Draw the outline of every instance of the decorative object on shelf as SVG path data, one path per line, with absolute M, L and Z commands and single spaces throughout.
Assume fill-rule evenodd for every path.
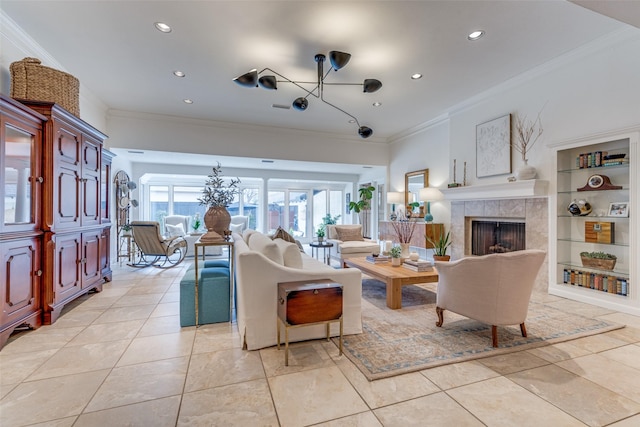
M 613 202 L 615 203 L 610 203 L 608 212 L 608 216 L 615 217 L 629 217 L 629 202 Z
M 615 243 L 614 233 L 615 227 L 615 223 L 611 222 L 605 222 L 585 221 L 585 242 L 592 243 L 598 243 L 611 244 Z
M 602 252 L 581 252 L 580 255 L 583 267 L 608 270 L 613 270 L 617 261 L 617 257 L 614 255 Z
M 224 240 L 225 231 L 229 229 L 231 218 L 229 213 L 227 207 L 240 192 L 238 185 L 241 181 L 237 178 L 226 182 L 222 177 L 222 172 L 220 162 L 213 168 L 211 173 L 205 183 L 202 195 L 198 200 L 201 205 L 209 206 L 204 218 L 204 222 L 207 229 L 207 233 L 201 237 L 201 241 L 219 241 Z
M 454 159 L 453 162 L 453 182 L 448 184 L 448 188 L 453 188 L 460 187 L 461 185 L 461 184 L 456 182 L 456 159 Z
M 420 216 L 418 215 L 420 214 L 416 212 L 416 209 L 420 207 L 420 203 L 416 201 L 407 204 L 407 218 L 416 217 Z
M 410 260 L 413 261 L 418 261 L 419 259 L 419 254 L 416 252 L 410 252 L 409 257 Z
M 622 186 L 617 186 L 612 184 L 609 177 L 605 175 L 598 174 L 594 174 L 589 177 L 586 184 L 582 187 L 577 189 L 577 191 L 587 191 L 610 190 L 615 190 L 622 189 Z
M 512 142 L 512 146 L 516 151 L 520 153 L 523 164 L 516 170 L 516 177 L 520 180 L 534 179 L 537 173 L 535 167 L 528 165 L 527 154 L 543 133 L 543 129 L 540 117 L 541 112 L 540 110 L 535 121 L 527 120 L 527 117 L 516 114 L 515 126 L 516 132 L 516 140 Z
M 590 203 L 583 199 L 577 200 L 575 199 L 568 205 L 567 210 L 574 216 L 586 216 L 592 212 L 592 207 Z
M 396 245 L 391 248 L 389 252 L 390 258 L 391 256 L 392 266 L 399 266 L 401 265 L 401 261 L 402 247 L 398 245 Z
M 392 209 L 390 215 L 390 220 L 394 221 L 397 219 L 396 208 L 396 204 L 400 204 L 404 203 L 404 193 L 400 192 L 387 192 L 387 203 L 392 205 Z
M 467 163 L 468 162 L 464 161 L 463 174 L 463 181 L 462 185 L 465 186 L 467 185 L 467 179 L 466 181 L 467 173 Z
M 325 74 L 323 67 L 326 57 L 324 54 L 316 54 L 314 58 L 317 65 L 317 82 L 295 81 L 288 78 L 280 74 L 269 68 L 265 68 L 259 72 L 255 69 L 233 79 L 237 84 L 246 87 L 251 88 L 260 86 L 265 89 L 272 90 L 277 89 L 277 83 L 291 83 L 306 92 L 306 96 L 295 99 L 292 104 L 293 108 L 299 111 L 305 111 L 308 107 L 308 97 L 312 96 L 319 99 L 326 104 L 332 107 L 353 119 L 358 127 L 358 134 L 363 138 L 368 138 L 373 134 L 373 130 L 369 127 L 360 125 L 358 119 L 354 116 L 324 99 L 324 85 L 346 85 L 363 86 L 363 93 L 374 93 L 382 87 L 382 83 L 376 79 L 366 79 L 361 83 L 325 83 L 325 80 L 332 70 L 337 71 L 346 66 L 352 56 L 348 53 L 336 51 L 329 51 L 329 58 L 332 68 Z M 310 91 L 302 85 L 314 84 Z M 267 71 L 276 75 L 264 75 L 258 76 Z M 275 76 L 278 76 L 281 80 L 277 80 Z
M 436 201 L 440 200 L 444 197 L 442 193 L 439 189 L 432 187 L 426 187 L 421 189 L 420 190 L 419 195 L 420 199 L 426 203 L 426 212 L 424 216 L 425 222 L 433 222 L 433 216 L 430 211 L 430 203 Z
M 511 114 L 506 115 L 476 126 L 476 174 L 478 178 L 506 174 L 511 173 Z
M 426 239 L 433 247 L 434 252 L 433 259 L 437 261 L 450 261 L 450 256 L 446 254 L 448 248 L 452 243 L 450 240 L 450 230 L 445 235 L 443 231 L 436 240 L 430 238 L 428 234 L 424 234 Z
M 606 151 L 594 151 L 596 152 L 581 153 L 576 158 L 576 167 L 579 169 L 599 167 L 610 166 L 615 166 L 624 164 L 629 162 L 625 158 L 627 153 L 622 153 L 610 154 Z

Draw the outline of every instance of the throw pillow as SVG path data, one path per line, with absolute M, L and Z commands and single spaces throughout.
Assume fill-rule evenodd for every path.
M 176 224 L 178 225 L 165 224 L 165 226 L 169 235 L 169 237 L 182 237 L 185 235 L 185 231 L 182 223 Z
M 345 241 L 364 241 L 361 232 L 361 228 L 336 227 L 336 231 L 338 235 L 338 240 Z
M 303 263 L 301 253 L 298 248 L 296 244 L 285 241 L 279 238 L 272 240 L 279 248 L 282 255 L 283 259 L 284 266 L 300 269 L 303 267 Z
M 243 225 L 241 224 L 231 224 L 230 223 L 229 228 L 231 232 L 242 233 L 243 229 Z
M 275 233 L 271 236 L 273 240 L 278 239 L 276 238 L 281 238 L 281 239 L 291 243 L 295 243 L 295 238 L 292 236 L 286 231 L 281 227 L 279 226 Z

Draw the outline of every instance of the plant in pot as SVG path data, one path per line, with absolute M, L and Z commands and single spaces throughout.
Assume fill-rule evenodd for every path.
M 364 225 L 366 221 L 366 216 L 371 207 L 370 201 L 373 199 L 373 195 L 376 187 L 371 186 L 367 186 L 359 188 L 359 199 L 357 202 L 353 201 L 349 202 L 348 209 L 350 213 L 352 211 L 356 213 L 362 214 L 365 218 L 360 218 L 362 224 Z
M 324 241 L 325 233 L 325 224 L 321 224 L 318 228 L 316 232 L 316 235 L 319 243 Z
M 222 172 L 220 162 L 212 170 L 205 183 L 202 195 L 198 200 L 200 204 L 209 207 L 204 217 L 204 222 L 208 232 L 200 239 L 204 241 L 210 241 L 223 240 L 225 232 L 228 230 L 231 219 L 227 206 L 234 201 L 236 195 L 240 193 L 238 185 L 241 181 L 237 178 L 226 181 L 222 178 Z
M 602 252 L 581 252 L 580 255 L 583 267 L 609 270 L 613 270 L 617 261 L 617 257 L 614 255 Z
M 434 253 L 433 257 L 435 261 L 450 261 L 450 256 L 446 254 L 448 248 L 452 243 L 450 240 L 450 231 L 445 234 L 441 233 L 437 239 L 433 240 L 427 235 L 425 235 L 426 240 L 433 246 Z
M 200 217 L 200 213 L 196 213 L 194 216 L 193 221 L 191 225 L 191 227 L 193 230 L 193 234 L 197 234 L 202 224 Z
M 122 227 L 122 235 L 125 236 L 130 236 L 131 234 L 132 227 L 131 226 L 129 223 L 125 223 Z
M 398 245 L 395 245 L 390 249 L 389 254 L 391 256 L 392 260 L 392 266 L 400 266 L 401 264 L 401 259 L 402 247 Z

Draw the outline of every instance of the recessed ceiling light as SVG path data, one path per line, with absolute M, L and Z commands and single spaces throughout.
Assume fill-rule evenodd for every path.
M 416 80 L 422 78 L 423 75 L 420 73 L 416 73 L 411 76 L 411 79 Z
M 183 102 L 187 104 L 193 104 L 193 100 L 189 99 L 184 99 Z
M 376 102 L 378 101 L 374 102 L 372 105 L 375 107 L 378 107 L 382 105 L 382 103 L 380 102 Z
M 158 22 L 154 23 L 155 27 L 160 31 L 164 33 L 169 33 L 173 30 L 171 28 L 168 24 L 161 22 Z
M 485 33 L 483 30 L 478 30 L 473 32 L 468 35 L 468 40 L 473 40 L 471 41 L 477 40 L 482 37 Z
M 179 70 L 177 70 L 172 73 L 177 77 L 185 77 L 186 75 L 185 73 Z

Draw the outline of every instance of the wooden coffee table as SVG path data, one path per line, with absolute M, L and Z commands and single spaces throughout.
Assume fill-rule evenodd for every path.
M 407 285 L 423 283 L 432 283 L 438 281 L 438 275 L 436 270 L 425 272 L 416 272 L 401 266 L 397 267 L 391 266 L 391 263 L 384 263 L 376 264 L 369 262 L 363 257 L 359 258 L 348 258 L 344 260 L 346 266 L 358 269 L 364 273 L 380 280 L 386 283 L 386 302 L 388 307 L 392 309 L 398 309 L 402 308 L 402 286 Z

